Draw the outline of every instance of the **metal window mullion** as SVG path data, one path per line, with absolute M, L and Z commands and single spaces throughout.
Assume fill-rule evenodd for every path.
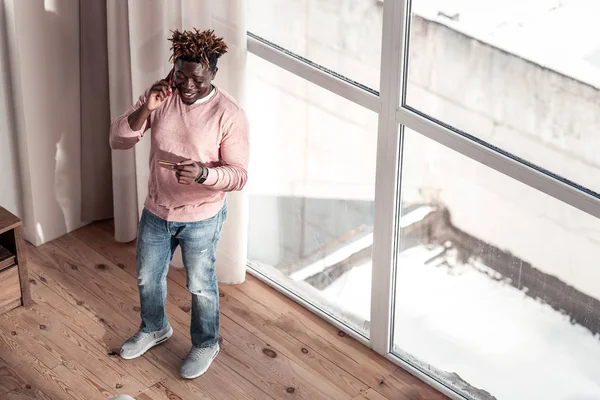
M 507 156 L 498 151 L 439 124 L 407 108 L 401 107 L 396 110 L 396 118 L 397 122 L 437 142 L 520 182 L 536 189 L 593 216 L 600 218 L 600 199 L 533 167 L 529 166 L 518 160 Z
M 375 112 L 380 112 L 381 106 L 380 98 L 376 95 L 345 81 L 326 72 L 289 55 L 265 43 L 250 36 L 247 36 L 247 48 L 249 52 L 286 70 L 308 81 L 332 92 L 340 96 Z
M 397 249 L 398 204 L 400 200 L 400 174 L 402 134 L 396 122 L 396 111 L 403 89 L 406 42 L 407 10 L 407 0 L 386 0 L 384 4 L 380 96 L 382 106 L 379 118 L 375 198 L 374 234 L 372 258 L 371 322 L 370 339 L 371 347 L 380 354 L 387 355 L 391 352 L 393 323 L 392 312 L 393 311 L 395 264 Z

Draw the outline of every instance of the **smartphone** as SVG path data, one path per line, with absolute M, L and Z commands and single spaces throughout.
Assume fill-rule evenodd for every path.
M 158 160 L 158 163 L 163 166 L 171 168 L 175 168 L 176 167 L 178 163 L 168 161 L 164 160 Z

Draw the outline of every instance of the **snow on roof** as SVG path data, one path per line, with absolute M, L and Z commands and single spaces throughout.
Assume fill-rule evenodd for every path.
M 600 89 L 600 29 L 596 23 L 600 14 L 600 0 L 512 0 L 492 1 L 470 0 L 412 0 L 412 12 L 424 18 L 441 23 L 453 29 L 525 59 Z
M 431 365 L 447 373 L 442 379 L 458 374 L 461 380 L 487 392 L 499 399 L 525 400 L 538 399 L 600 399 L 600 370 L 597 366 L 600 355 L 600 340 L 587 329 L 570 321 L 568 317 L 536 299 L 531 298 L 498 277 L 495 271 L 479 263 L 462 264 L 453 254 L 440 247 L 417 246 L 399 254 L 396 290 L 394 343 L 399 352 L 406 352 L 420 359 L 424 369 Z M 369 262 L 346 273 L 322 292 L 324 297 L 344 310 L 351 310 L 361 318 L 368 320 L 370 315 L 370 287 L 372 266 Z

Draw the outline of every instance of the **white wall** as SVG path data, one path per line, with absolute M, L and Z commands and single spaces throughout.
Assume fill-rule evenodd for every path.
M 28 171 L 22 183 L 24 195 L 24 211 L 27 215 L 25 232 L 27 240 L 38 245 L 62 235 L 83 225 L 81 221 L 80 146 L 79 27 L 79 0 L 43 1 L 24 1 L 4 0 L 7 12 L 11 53 L 12 79 L 14 87 L 19 155 L 21 167 Z
M 5 17 L 4 8 L 2 3 L 0 3 L 0 171 L 2 171 L 0 182 L 0 205 L 17 216 L 21 216 L 19 177 L 17 161 L 17 153 L 16 134 L 14 126 L 14 117 L 11 93 L 8 56 L 8 43 L 7 32 L 4 25 Z

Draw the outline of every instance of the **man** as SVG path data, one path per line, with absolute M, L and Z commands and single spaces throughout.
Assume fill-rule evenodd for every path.
M 187 289 L 192 293 L 191 332 L 192 347 L 180 370 L 182 378 L 193 379 L 205 373 L 219 352 L 219 299 L 215 268 L 216 247 L 226 215 L 226 192 L 242 190 L 246 182 L 249 153 L 248 125 L 245 113 L 231 97 L 212 84 L 217 72 L 217 60 L 227 52 L 227 44 L 212 31 L 174 31 L 171 40 L 172 44 L 174 67 L 167 79 L 156 82 L 133 107 L 111 124 L 110 144 L 113 149 L 128 149 L 134 146 L 148 129 L 152 127 L 148 194 L 139 225 L 137 248 L 137 275 L 141 309 L 141 329 L 123 344 L 120 355 L 126 360 L 141 356 L 152 347 L 169 339 L 174 334 L 165 312 L 166 298 L 166 278 L 170 262 L 177 246 L 181 246 L 187 278 Z

